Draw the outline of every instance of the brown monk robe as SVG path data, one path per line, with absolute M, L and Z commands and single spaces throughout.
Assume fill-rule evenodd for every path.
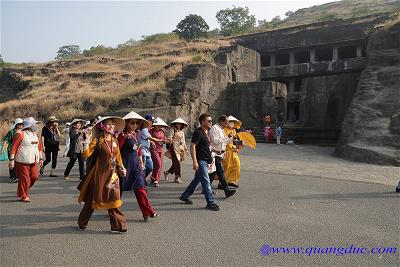
M 106 140 L 103 133 L 98 138 L 94 137 L 91 142 L 88 148 L 84 150 L 83 156 L 86 158 L 91 157 L 93 153 L 96 158 L 94 167 L 89 170 L 79 196 L 79 204 L 82 200 L 85 204 L 79 216 L 78 223 L 80 229 L 84 231 L 92 214 L 95 209 L 108 209 L 111 227 L 111 231 L 122 232 L 126 232 L 126 221 L 119 207 L 123 204 L 120 198 L 120 189 L 119 180 L 117 174 L 117 169 L 124 168 L 123 165 L 117 141 L 114 137 L 108 138 L 111 140 Z

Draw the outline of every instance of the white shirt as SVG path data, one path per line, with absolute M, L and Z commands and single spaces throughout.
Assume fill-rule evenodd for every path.
M 233 137 L 229 138 L 225 135 L 224 129 L 217 123 L 211 127 L 210 131 L 211 147 L 216 150 L 221 151 L 226 149 L 227 142 L 228 143 L 229 143 L 233 141 Z M 216 155 L 216 157 L 219 157 L 223 158 L 225 157 L 225 153 L 224 153 L 220 155 Z

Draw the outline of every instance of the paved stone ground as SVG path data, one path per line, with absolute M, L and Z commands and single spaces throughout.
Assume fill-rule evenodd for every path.
M 310 146 L 260 144 L 256 150 L 244 150 L 241 155 L 242 177 L 240 190 L 233 198 L 225 200 L 221 191 L 216 192 L 221 211 L 213 212 L 204 209 L 205 203 L 204 197 L 198 193 L 193 196 L 194 205 L 183 205 L 177 198 L 193 176 L 190 161 L 185 161 L 183 169 L 183 184 L 179 185 L 169 182 L 162 182 L 160 188 L 149 188 L 149 198 L 161 216 L 155 221 L 144 223 L 132 193 L 124 195 L 123 211 L 127 217 L 129 232 L 125 235 L 113 235 L 109 233 L 108 217 L 104 211 L 95 211 L 87 231 L 79 232 L 76 227 L 77 217 L 81 208 L 77 203 L 77 177 L 66 182 L 61 178 L 41 177 L 31 190 L 32 203 L 19 203 L 15 195 L 17 185 L 8 183 L 6 163 L 0 162 L 0 182 L 1 234 L 0 249 L 2 266 L 81 266 L 90 265 L 105 266 L 114 265 L 125 266 L 130 265 L 177 266 L 188 265 L 203 266 L 207 265 L 228 266 L 345 266 L 394 266 L 400 264 L 400 194 L 392 193 L 400 177 L 400 168 L 361 164 L 344 161 L 330 156 L 333 148 Z M 280 253 L 264 257 L 258 250 L 265 244 L 272 246 L 304 247 L 315 246 L 326 247 L 355 245 L 359 247 L 397 247 L 397 254 L 393 255 L 305 255 Z M 67 159 L 60 158 L 60 174 L 65 166 Z M 170 162 L 166 161 L 164 167 L 169 167 Z M 77 175 L 77 165 L 73 174 Z

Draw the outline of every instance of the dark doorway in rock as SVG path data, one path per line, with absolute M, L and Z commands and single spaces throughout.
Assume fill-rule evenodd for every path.
M 289 63 L 289 54 L 278 54 L 276 57 L 276 65 L 288 65 Z
M 296 64 L 305 63 L 309 63 L 310 61 L 310 52 L 308 51 L 299 51 L 295 53 L 295 62 Z
M 345 59 L 352 58 L 356 58 L 357 54 L 357 50 L 355 46 L 343 46 L 338 48 L 338 55 L 339 59 Z
M 302 80 L 300 79 L 298 79 L 294 81 L 294 92 L 300 92 L 301 90 L 301 84 Z
M 318 61 L 332 61 L 333 55 L 333 49 L 331 48 L 320 48 L 315 50 L 315 60 Z
M 288 102 L 287 105 L 287 121 L 290 123 L 298 123 L 300 120 L 300 103 L 298 102 Z
M 263 54 L 261 56 L 261 65 L 262 67 L 266 67 L 271 66 L 271 57 L 269 55 Z
M 232 81 L 235 82 L 237 81 L 236 73 L 236 69 L 234 68 L 231 69 Z

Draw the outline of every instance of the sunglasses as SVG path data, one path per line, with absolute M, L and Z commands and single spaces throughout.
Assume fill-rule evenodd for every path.
M 208 123 L 212 123 L 214 121 L 210 120 L 207 120 Z

